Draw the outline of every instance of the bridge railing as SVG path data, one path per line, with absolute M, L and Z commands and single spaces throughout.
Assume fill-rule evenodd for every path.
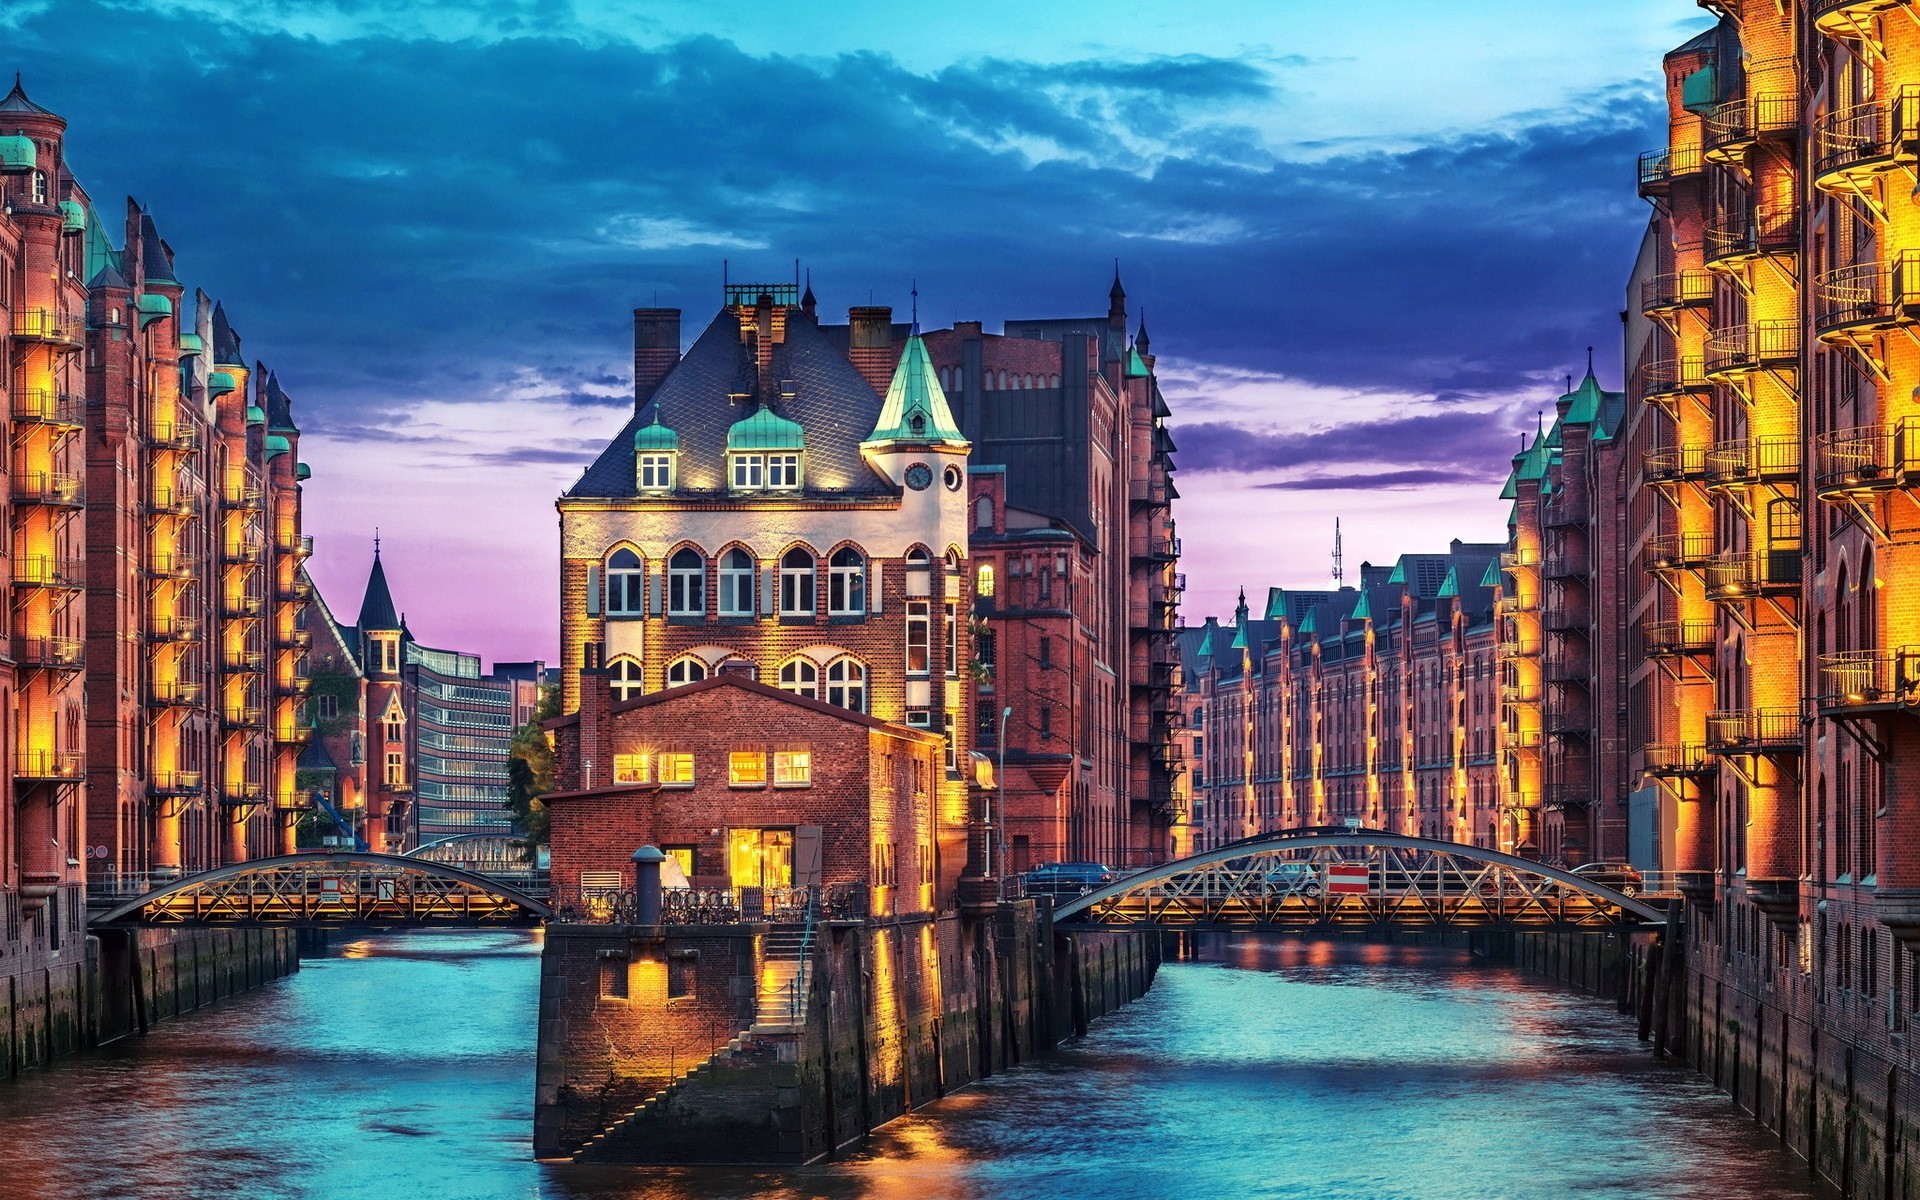
M 705 925 L 805 922 L 814 911 L 831 920 L 862 919 L 868 912 L 866 884 L 837 884 L 818 889 L 804 887 L 690 888 L 663 888 L 661 899 L 662 924 Z M 637 893 L 631 888 L 588 887 L 554 891 L 550 898 L 555 922 L 587 924 L 636 924 L 638 911 Z M 821 894 L 818 905 L 812 901 L 816 889 Z

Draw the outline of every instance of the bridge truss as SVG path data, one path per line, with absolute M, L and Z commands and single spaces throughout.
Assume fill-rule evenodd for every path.
M 393 927 L 537 926 L 551 914 L 546 903 L 477 873 L 443 863 L 366 851 L 292 855 L 251 861 L 184 878 L 137 897 L 93 920 L 92 924 L 195 925 L 277 925 Z
M 1489 849 L 1369 830 L 1275 834 L 1238 843 L 1140 872 L 1058 906 L 1054 918 L 1112 925 L 1148 924 L 1193 929 L 1325 930 L 1331 928 L 1473 929 L 1488 928 L 1616 928 L 1665 923 L 1665 913 L 1647 903 L 1563 869 Z

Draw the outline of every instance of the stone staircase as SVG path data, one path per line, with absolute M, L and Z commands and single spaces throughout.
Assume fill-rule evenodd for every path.
M 808 989 L 811 982 L 811 926 L 803 922 L 782 922 L 774 925 L 766 936 L 758 978 L 755 1020 L 752 1033 L 788 1033 L 805 1024 Z
M 675 1092 L 715 1070 L 723 1061 L 736 1054 L 753 1050 L 753 1042 L 749 1033 L 744 1031 L 731 1039 L 725 1047 L 683 1073 L 655 1092 L 630 1111 L 615 1119 L 581 1145 L 571 1156 L 574 1162 L 596 1162 L 596 1151 L 620 1136 L 628 1127 L 640 1121 L 671 1100 Z

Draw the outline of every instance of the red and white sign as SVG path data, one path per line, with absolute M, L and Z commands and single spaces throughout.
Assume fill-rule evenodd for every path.
M 338 877 L 322 877 L 320 881 L 320 892 L 319 903 L 325 906 L 336 906 L 342 904 L 341 881 Z
M 1366 895 L 1370 892 L 1369 880 L 1370 874 L 1368 865 L 1364 863 L 1336 863 L 1327 865 L 1325 890 L 1330 895 Z

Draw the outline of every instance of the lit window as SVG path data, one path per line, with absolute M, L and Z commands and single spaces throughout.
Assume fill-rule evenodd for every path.
M 907 673 L 926 676 L 930 669 L 930 606 L 927 600 L 912 600 L 907 602 L 906 629 Z
M 390 743 L 397 743 L 404 740 L 404 724 L 402 715 L 396 710 L 389 712 L 384 722 L 384 740 Z
M 732 487 L 736 490 L 755 490 L 764 486 L 766 460 L 764 455 L 752 454 L 733 455 L 732 464 Z
M 774 454 L 767 456 L 767 487 L 778 489 L 797 489 L 800 483 L 799 466 L 799 454 Z
M 756 751 L 734 751 L 729 753 L 729 784 L 733 787 L 763 787 L 767 782 L 766 754 Z
M 669 614 L 679 616 L 697 616 L 705 613 L 704 585 L 705 577 L 705 560 L 697 550 L 687 546 L 672 555 L 669 566 Z
M 810 617 L 815 614 L 815 598 L 814 594 L 816 563 L 811 553 L 804 549 L 796 547 L 783 556 L 780 567 L 780 611 L 783 616 L 799 616 Z
M 830 664 L 827 674 L 827 689 L 826 698 L 829 703 L 858 712 L 865 712 L 865 667 L 860 661 L 850 658 L 841 658 Z
M 671 490 L 673 486 L 673 456 L 669 454 L 644 454 L 639 457 L 638 468 L 639 488 L 644 491 L 660 491 Z
M 609 557 L 607 567 L 606 611 L 611 616 L 639 616 L 644 614 L 644 571 L 641 559 L 632 549 L 620 548 Z
M 704 680 L 708 674 L 706 665 L 702 660 L 688 656 L 677 659 L 668 666 L 666 678 L 668 686 L 679 686 Z
M 649 781 L 650 755 L 642 753 L 638 754 L 616 754 L 614 765 L 614 783 L 619 784 L 643 784 Z
M 719 612 L 721 616 L 752 616 L 754 611 L 754 590 L 755 562 L 753 556 L 746 551 L 736 547 L 722 556 L 719 574 Z
M 829 567 L 829 611 L 831 615 L 860 615 L 866 612 L 865 579 L 865 560 L 861 553 L 853 547 L 843 547 L 831 557 Z
M 811 751 L 788 751 L 774 753 L 774 783 L 780 786 L 806 786 L 811 784 Z
M 35 170 L 31 178 L 31 192 L 34 203 L 44 205 L 48 202 L 48 179 L 46 173 Z
M 975 593 L 979 597 L 993 597 L 995 593 L 995 574 L 994 567 L 990 564 L 982 564 L 977 568 Z
M 610 686 L 616 700 L 624 701 L 644 694 L 643 671 L 638 661 L 628 657 L 622 657 L 614 660 L 610 667 Z
M 818 698 L 818 670 L 814 663 L 805 659 L 794 659 L 783 665 L 779 673 L 779 685 L 782 690 L 809 698 Z
M 663 787 L 684 787 L 693 785 L 695 781 L 693 754 L 684 752 L 664 752 L 656 755 L 657 779 Z
M 386 754 L 385 771 L 385 783 L 390 786 L 404 786 L 406 779 L 404 753 L 399 751 L 391 751 Z

